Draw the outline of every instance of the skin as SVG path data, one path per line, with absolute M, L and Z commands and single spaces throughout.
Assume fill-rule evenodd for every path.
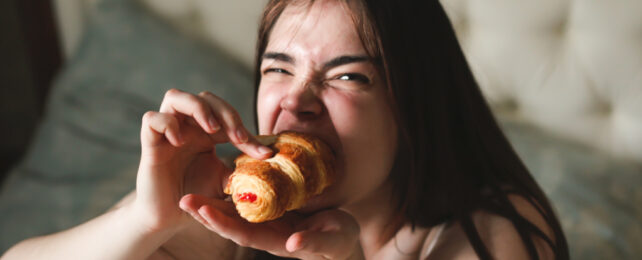
M 261 134 L 276 134 L 283 130 L 294 129 L 318 136 L 329 144 L 337 154 L 339 181 L 329 190 L 308 204 L 304 210 L 309 211 L 325 207 L 341 207 L 356 218 L 362 229 L 362 241 L 375 240 L 373 234 L 381 234 L 391 212 L 373 201 L 390 198 L 390 186 L 385 181 L 390 173 L 396 148 L 397 127 L 390 107 L 385 84 L 365 51 L 349 15 L 340 3 L 329 1 L 319 1 L 309 8 L 298 6 L 290 6 L 286 8 L 272 30 L 260 69 L 262 74 L 258 97 L 259 130 Z M 342 57 L 352 57 L 351 62 L 335 63 Z
M 272 151 L 258 142 L 243 125 L 234 108 L 212 93 L 204 92 L 196 95 L 176 90 L 168 91 L 158 111 L 150 111 L 144 115 L 141 130 L 141 160 L 137 177 L 136 190 L 110 211 L 77 227 L 51 235 L 29 239 L 11 248 L 1 259 L 153 259 L 190 258 L 217 256 L 222 259 L 239 256 L 238 245 L 269 251 L 276 255 L 306 259 L 476 259 L 475 255 L 458 222 L 447 225 L 431 256 L 420 255 L 434 238 L 432 229 L 419 227 L 411 231 L 409 223 L 402 223 L 401 229 L 390 237 L 382 237 L 393 213 L 390 203 L 391 187 L 386 180 L 390 173 L 397 143 L 397 129 L 383 81 L 367 57 L 351 19 L 340 3 L 329 1 L 316 1 L 308 10 L 297 6 L 288 6 L 273 28 L 261 67 L 262 77 L 259 88 L 257 108 L 260 134 L 275 134 L 285 130 L 294 130 L 315 135 L 328 143 L 336 155 L 339 179 L 332 187 L 297 212 L 290 212 L 280 219 L 258 224 L 249 223 L 239 217 L 232 203 L 224 200 L 223 188 L 231 171 L 216 154 L 215 144 L 230 142 L 243 152 L 260 160 L 272 156 Z M 473 218 L 490 250 L 499 259 L 523 259 L 527 257 L 524 247 L 518 243 L 517 233 L 508 220 L 478 211 Z M 551 236 L 550 230 L 536 210 L 522 199 L 513 198 L 518 211 Z M 550 250 L 536 238 L 540 252 L 550 257 Z M 98 233 L 102 239 L 99 244 L 92 240 Z
M 386 87 L 362 45 L 349 16 L 339 3 L 323 1 L 312 6 L 307 13 L 302 7 L 292 6 L 286 8 L 273 28 L 260 69 L 262 74 L 257 103 L 260 134 L 276 134 L 284 130 L 295 130 L 316 135 L 329 144 L 337 155 L 339 180 L 332 189 L 310 203 L 307 210 L 314 210 L 324 207 L 360 203 L 380 191 L 390 172 L 396 150 L 397 129 L 386 92 Z

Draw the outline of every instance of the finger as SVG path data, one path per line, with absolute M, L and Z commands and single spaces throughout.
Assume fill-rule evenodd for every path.
M 286 243 L 286 249 L 290 252 L 318 255 L 328 258 L 343 258 L 348 256 L 356 244 L 360 230 L 359 226 L 355 219 L 348 213 L 344 211 L 336 209 L 331 209 L 318 212 L 307 218 L 302 222 L 297 225 L 297 230 L 300 230 L 289 237 Z
M 181 208 L 185 207 L 191 210 L 198 208 L 195 212 L 203 221 L 205 227 L 238 244 L 245 247 L 252 247 L 266 250 L 277 248 L 282 248 L 287 238 L 286 233 L 280 233 L 270 229 L 268 225 L 264 223 L 250 223 L 242 219 L 236 212 L 232 203 L 216 199 L 212 199 L 198 195 L 192 195 L 190 198 L 186 196 L 185 201 L 181 200 Z
M 229 239 L 229 236 L 222 233 L 214 227 L 199 213 L 199 209 L 205 205 L 202 201 L 203 200 L 202 196 L 197 195 L 193 194 L 188 194 L 183 197 L 179 203 L 179 207 L 183 210 L 188 213 L 203 226 L 212 231 L 217 233 L 224 238 Z
M 338 230 L 345 229 L 350 232 L 359 232 L 359 227 L 353 217 L 348 213 L 344 211 L 336 209 L 331 209 L 318 212 L 311 216 L 307 218 L 302 222 L 297 225 L 297 230 L 304 230 L 327 231 L 334 231 Z
M 152 145 L 166 138 L 172 145 L 177 147 L 182 145 L 184 141 L 181 136 L 178 121 L 174 116 L 153 111 L 148 111 L 143 116 L 141 132 L 141 138 L 143 143 L 152 144 Z
M 213 112 L 217 118 L 221 121 L 229 139 L 239 150 L 257 159 L 264 159 L 269 157 L 273 152 L 270 148 L 264 145 L 251 135 L 249 131 L 245 128 L 237 111 L 230 105 L 222 99 L 209 92 L 203 92 L 198 95 L 203 98 L 213 108 Z
M 197 95 L 208 103 L 216 117 L 219 119 L 226 131 L 232 142 L 236 144 L 240 144 L 248 142 L 250 135 L 248 130 L 243 126 L 242 121 L 236 110 L 230 105 L 222 99 L 215 95 L 209 92 L 202 92 Z
M 292 253 L 305 253 L 315 255 L 319 255 L 325 258 L 333 259 L 337 258 L 341 259 L 348 256 L 352 252 L 352 248 L 356 245 L 356 235 L 354 239 L 348 237 L 351 236 L 338 231 L 318 231 L 307 230 L 294 233 L 288 239 L 286 243 L 286 249 Z
M 281 247 L 287 237 L 286 235 L 280 235 L 273 231 L 263 228 L 261 224 L 251 224 L 239 218 L 230 216 L 224 213 L 217 208 L 209 205 L 204 205 L 197 211 L 207 222 L 210 229 L 244 247 L 250 247 L 262 249 L 271 249 Z
M 210 134 L 216 133 L 221 127 L 210 106 L 207 102 L 198 96 L 175 89 L 171 89 L 166 92 L 164 99 L 161 105 L 160 112 L 174 114 L 179 113 L 193 118 L 204 131 Z
M 211 204 L 217 204 L 217 208 L 225 214 L 228 215 L 234 215 L 236 211 L 235 212 L 234 204 L 225 201 L 209 198 L 201 195 L 193 194 L 187 194 L 182 197 L 179 203 L 179 207 L 185 211 L 197 212 L 199 208 L 204 205 Z
M 273 155 L 274 151 L 269 147 L 263 145 L 258 142 L 254 137 L 250 136 L 248 142 L 240 144 L 233 144 L 244 153 L 256 159 L 265 159 L 269 158 Z

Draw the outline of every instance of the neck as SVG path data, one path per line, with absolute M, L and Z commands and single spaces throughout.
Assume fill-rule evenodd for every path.
M 366 258 L 369 259 L 378 252 L 389 240 L 393 238 L 398 228 L 391 232 L 391 221 L 394 216 L 394 206 L 391 202 L 392 194 L 392 185 L 385 184 L 381 187 L 374 191 L 372 195 L 360 201 L 345 206 L 343 209 L 355 217 L 360 226 L 360 242 Z

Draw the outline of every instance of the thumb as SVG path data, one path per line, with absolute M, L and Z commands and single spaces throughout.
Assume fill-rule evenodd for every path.
M 291 253 L 299 253 L 317 255 L 321 256 L 327 259 L 344 259 L 351 255 L 356 246 L 357 240 L 357 236 L 353 234 L 346 234 L 339 231 L 322 231 L 304 230 L 292 234 L 286 242 L 286 250 Z

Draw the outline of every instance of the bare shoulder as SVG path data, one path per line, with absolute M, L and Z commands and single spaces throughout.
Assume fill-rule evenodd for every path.
M 528 251 L 512 222 L 506 218 L 486 211 L 478 211 L 472 214 L 473 223 L 478 231 L 481 239 L 492 256 L 496 259 L 529 259 Z M 427 259 L 478 259 L 472 245 L 469 241 L 460 223 L 456 222 L 449 225 L 445 228 L 431 253 Z M 509 199 L 521 215 L 536 226 L 554 242 L 554 237 L 552 229 L 534 206 L 523 197 L 516 195 L 509 195 Z M 533 241 L 541 259 L 553 259 L 554 255 L 552 250 L 544 240 L 537 236 L 531 235 Z

